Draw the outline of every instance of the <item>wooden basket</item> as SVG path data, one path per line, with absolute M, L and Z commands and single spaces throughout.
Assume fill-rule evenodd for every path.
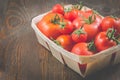
M 85 77 L 85 76 L 97 71 L 98 70 L 99 70 L 107 66 L 113 65 L 116 64 L 120 62 L 120 45 L 115 46 L 108 49 L 95 54 L 90 56 L 79 56 L 67 51 L 54 43 L 54 42 L 49 39 L 37 28 L 36 23 L 38 23 L 46 13 L 39 15 L 36 17 L 32 19 L 32 21 L 31 25 L 33 29 L 34 30 L 39 43 L 44 46 L 44 47 L 50 51 L 51 51 L 52 55 L 58 60 L 62 63 L 65 64 L 73 70 L 82 76 Z M 81 69 L 80 65 L 84 64 L 82 65 L 86 64 L 86 70 L 83 72 Z M 91 9 L 89 8 L 85 6 L 84 5 L 83 10 L 84 10 Z M 68 5 L 65 7 L 69 7 L 72 5 Z

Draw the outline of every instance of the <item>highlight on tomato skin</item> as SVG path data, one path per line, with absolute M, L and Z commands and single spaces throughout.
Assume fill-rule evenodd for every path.
M 115 18 L 115 28 L 120 35 L 120 18 Z
M 75 54 L 82 56 L 89 56 L 94 54 L 94 52 L 90 51 L 88 47 L 88 43 L 82 42 L 80 43 L 78 43 L 74 45 L 71 51 L 74 55 Z
M 115 22 L 113 17 L 109 16 L 105 16 L 107 17 L 104 17 L 100 25 L 102 29 L 102 31 L 106 31 L 110 28 L 113 28 L 115 26 Z
M 74 43 L 71 36 L 69 35 L 62 35 L 58 36 L 54 42 L 58 45 L 65 49 L 66 50 L 71 51 L 72 47 L 73 47 Z

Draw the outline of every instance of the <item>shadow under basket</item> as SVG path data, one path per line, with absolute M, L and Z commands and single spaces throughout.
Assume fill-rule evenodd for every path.
M 44 47 L 50 51 L 51 51 L 52 55 L 58 60 L 62 63 L 66 65 L 73 70 L 79 74 L 83 77 L 84 77 L 97 71 L 107 66 L 114 65 L 120 62 L 120 45 L 115 46 L 108 49 L 95 54 L 90 56 L 79 56 L 67 51 L 54 43 L 54 42 L 49 39 L 37 28 L 36 23 L 38 23 L 46 13 L 39 15 L 36 17 L 32 19 L 32 21 L 31 25 L 33 29 L 34 30 L 39 43 L 44 46 Z M 89 8 L 84 6 L 83 9 L 84 10 L 88 10 Z M 67 7 L 71 6 L 69 5 L 67 6 L 65 7 Z

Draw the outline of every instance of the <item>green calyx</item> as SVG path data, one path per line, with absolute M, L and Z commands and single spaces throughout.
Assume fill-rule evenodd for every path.
M 55 24 L 59 24 L 60 20 L 60 18 L 57 13 L 51 20 L 51 23 Z
M 83 7 L 83 2 L 78 3 L 80 4 L 73 5 L 73 9 L 76 9 L 81 10 Z
M 120 41 L 118 39 L 120 36 L 119 34 L 116 38 L 115 35 L 116 30 L 114 28 L 110 28 L 107 30 L 107 34 L 106 34 L 109 40 L 112 40 L 116 42 L 116 44 L 120 44 Z
M 64 47 L 60 45 L 62 44 L 58 41 L 56 40 L 53 40 L 54 43 L 63 48 Z
M 97 11 L 95 10 L 94 10 L 93 9 L 93 13 L 99 15 L 101 14 Z
M 70 12 L 72 9 L 73 8 L 64 8 L 64 12 Z
M 61 28 L 64 28 L 66 25 L 66 23 L 65 23 L 63 18 L 61 23 L 60 21 L 60 17 L 56 14 L 53 18 L 52 20 L 51 18 L 51 23 L 60 25 Z
M 118 18 L 118 17 L 111 15 L 110 17 L 115 19 L 116 21 Z
M 84 19 L 85 23 L 90 24 L 92 24 L 96 19 L 96 17 L 94 13 L 92 15 L 87 18 L 89 19 Z
M 64 12 L 69 12 L 74 9 L 81 10 L 83 7 L 83 2 L 78 3 L 80 4 L 72 5 L 72 7 L 66 8 L 64 8 Z
M 96 51 L 96 47 L 95 46 L 94 41 L 92 41 L 88 43 L 88 46 L 87 46 L 90 51 L 94 51 L 95 52 Z
M 86 33 L 83 29 L 83 25 L 81 28 L 74 31 L 74 34 L 80 35 L 81 34 L 86 34 Z
M 66 24 L 63 20 L 62 18 L 62 22 L 59 22 L 60 27 L 63 29 L 65 28 Z
M 61 45 L 59 41 L 55 40 L 53 40 L 54 43 L 60 46 Z

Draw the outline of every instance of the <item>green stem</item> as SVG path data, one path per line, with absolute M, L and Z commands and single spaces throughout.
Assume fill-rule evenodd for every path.
M 114 28 L 109 28 L 107 31 L 107 36 L 109 40 L 112 40 L 116 42 L 116 44 L 120 44 L 120 41 L 114 36 L 116 31 Z
M 57 13 L 51 20 L 51 23 L 55 24 L 59 24 L 60 20 L 60 18 Z
M 73 5 L 73 7 L 71 8 L 81 10 L 83 7 L 83 3 L 82 0 L 79 4 Z
M 91 51 L 96 51 L 96 47 L 95 46 L 94 41 L 92 41 L 88 43 L 88 49 Z
M 87 33 L 83 30 L 83 26 L 81 26 L 81 28 L 74 31 L 74 33 L 79 35 L 81 34 L 85 34 Z
M 83 20 L 86 22 L 84 23 L 91 24 L 96 20 L 96 17 L 94 13 L 92 15 L 88 17 L 88 19 Z M 91 18 L 95 17 L 94 18 L 94 19 Z

